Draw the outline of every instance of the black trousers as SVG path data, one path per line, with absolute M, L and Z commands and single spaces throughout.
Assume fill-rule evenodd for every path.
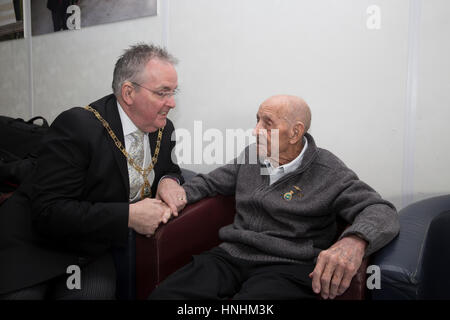
M 202 254 L 193 257 L 193 261 L 170 276 L 157 287 L 148 299 L 162 300 L 181 299 L 234 299 L 238 300 L 289 299 L 313 299 L 317 298 L 312 289 L 312 281 L 307 275 L 314 270 L 315 264 L 274 263 L 250 261 L 233 257 L 221 248 L 217 247 Z
M 67 288 L 67 280 L 70 274 L 66 274 L 37 285 L 19 290 L 11 293 L 0 295 L 0 300 L 41 300 L 45 299 L 58 300 L 110 300 L 115 299 L 116 283 L 116 275 L 114 263 L 111 255 L 107 254 L 81 268 L 81 289 L 73 289 L 71 290 Z

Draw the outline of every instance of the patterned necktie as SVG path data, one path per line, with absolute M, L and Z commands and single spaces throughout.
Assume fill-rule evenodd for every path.
M 137 165 L 142 166 L 144 158 L 144 132 L 138 130 L 128 135 L 133 139 L 130 145 L 129 153 L 130 157 L 134 160 Z M 137 194 L 144 183 L 142 175 L 132 166 L 128 162 L 128 167 L 130 190 L 130 199 L 134 199 Z

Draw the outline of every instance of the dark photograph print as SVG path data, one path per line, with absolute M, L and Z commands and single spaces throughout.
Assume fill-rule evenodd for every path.
M 155 16 L 157 13 L 157 0 L 31 0 L 32 36 L 56 32 L 63 30 L 76 30 L 90 26 L 149 16 Z
M 23 18 L 23 0 L 0 0 L 0 41 L 23 38 L 24 37 Z

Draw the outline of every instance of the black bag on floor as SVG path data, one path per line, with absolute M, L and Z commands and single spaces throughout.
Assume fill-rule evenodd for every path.
M 0 149 L 0 193 L 4 193 L 13 192 L 22 182 L 26 178 L 30 175 L 36 162 L 36 158 L 34 154 L 31 154 L 25 158 L 22 159 L 12 154 L 7 151 Z
M 48 122 L 42 117 L 35 117 L 27 121 L 20 119 L 16 119 L 4 116 L 0 116 L 0 193 L 13 192 L 26 177 L 30 175 L 36 160 L 36 154 L 41 144 L 41 140 L 43 136 L 49 128 Z M 33 124 L 37 119 L 41 119 L 43 123 L 42 125 Z
M 41 139 L 49 127 L 48 122 L 42 117 L 38 116 L 26 121 L 20 118 L 16 119 L 4 116 L 0 116 L 0 149 L 4 150 L 22 159 L 26 157 L 31 153 L 35 153 L 39 147 Z M 43 123 L 41 126 L 34 123 L 37 119 L 41 119 Z

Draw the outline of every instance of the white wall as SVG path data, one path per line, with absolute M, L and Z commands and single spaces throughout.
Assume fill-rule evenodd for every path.
M 124 49 L 137 42 L 154 42 L 161 45 L 161 17 L 147 17 L 144 18 L 86 28 L 78 32 L 61 32 L 33 37 L 33 63 L 35 110 L 35 114 L 44 114 L 49 118 L 53 120 L 61 111 L 74 106 L 83 106 L 111 92 L 112 76 L 115 62 L 122 53 Z
M 31 38 L 34 110 L 34 115 L 42 115 L 51 121 L 62 111 L 74 106 L 83 106 L 111 92 L 112 75 L 115 62 L 125 49 L 136 42 L 153 42 L 161 45 L 162 26 L 161 15 L 89 27 L 78 31 L 64 31 L 43 35 L 35 36 Z M 0 108 L 2 115 L 14 116 L 27 118 L 31 116 L 28 95 L 29 67 L 27 59 L 27 39 L 21 39 L 4 42 L 0 42 L 0 97 Z
M 35 115 L 43 115 L 51 120 L 63 110 L 73 106 L 84 105 L 110 92 L 113 64 L 123 49 L 138 41 L 149 41 L 169 44 L 169 49 L 180 61 L 178 68 L 181 93 L 177 98 L 177 107 L 170 116 L 177 127 L 193 130 L 194 120 L 203 120 L 203 129 L 251 128 L 255 123 L 255 114 L 260 103 L 272 94 L 285 93 L 303 96 L 312 108 L 313 120 L 311 132 L 319 146 L 329 149 L 340 157 L 363 179 L 400 208 L 405 191 L 401 181 L 413 181 L 414 200 L 450 192 L 450 174 L 446 168 L 450 158 L 450 129 L 446 122 L 450 117 L 450 65 L 447 58 L 450 53 L 448 38 L 450 26 L 445 14 L 450 10 L 450 3 L 445 0 L 421 0 L 417 104 L 413 138 L 405 140 L 405 125 L 411 122 L 407 115 L 409 0 L 317 0 L 164 0 L 163 15 L 87 28 L 79 31 L 45 35 L 32 38 Z M 19 85 L 28 81 L 25 39 L 0 43 L 0 106 L 2 114 L 27 117 L 28 92 Z M 370 30 L 366 27 L 367 7 L 374 4 L 381 8 L 381 30 Z M 198 171 L 207 172 L 216 166 L 184 165 Z M 406 145 L 415 147 L 413 159 L 403 157 Z M 413 170 L 404 172 L 407 161 L 414 163 Z
M 339 156 L 365 180 L 385 196 L 398 204 L 401 196 L 403 137 L 407 48 L 408 1 L 375 1 L 382 8 L 382 26 L 380 30 L 368 30 L 366 26 L 366 9 L 373 1 L 288 1 L 232 0 L 222 1 L 200 0 L 173 0 L 170 7 L 170 48 L 181 60 L 179 71 L 182 82 L 176 119 L 178 126 L 193 129 L 193 121 L 203 119 L 204 127 L 229 128 L 249 128 L 255 124 L 255 114 L 260 103 L 272 94 L 285 93 L 303 96 L 311 107 L 313 116 L 312 131 L 318 145 L 331 150 Z
M 433 0 L 431 1 L 422 1 L 422 17 L 420 27 L 420 38 L 419 65 L 417 117 L 415 143 L 415 178 L 414 182 L 415 200 L 426 198 L 439 194 L 448 194 L 450 190 L 450 67 L 450 22 L 449 18 L 450 8 L 450 0 Z
M 5 42 L 0 42 L 0 114 L 2 115 L 26 118 L 30 116 L 29 109 L 29 85 L 28 70 L 27 47 L 25 39 L 19 39 Z

